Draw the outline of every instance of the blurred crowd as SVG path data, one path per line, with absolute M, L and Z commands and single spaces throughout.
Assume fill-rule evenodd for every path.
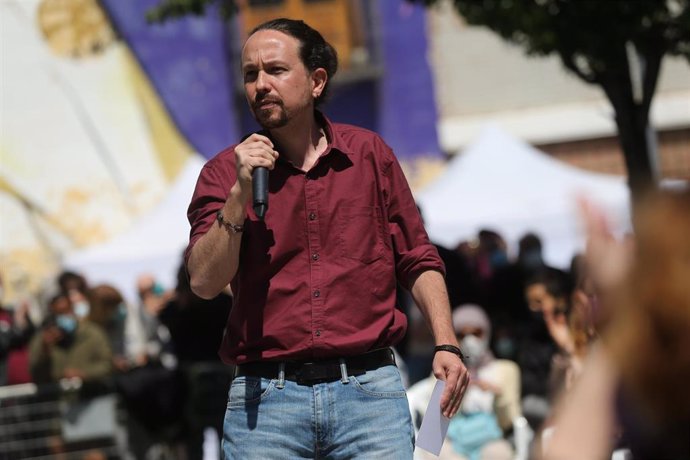
M 684 384 L 690 377 L 690 192 L 658 192 L 635 203 L 633 233 L 618 241 L 609 231 L 605 216 L 587 202 L 580 203 L 588 240 L 586 252 L 574 256 L 568 271 L 546 265 L 538 233 L 524 235 L 513 258 L 500 234 L 488 229 L 480 231 L 475 239 L 450 248 L 437 247 L 446 265 L 453 324 L 472 379 L 459 413 L 451 421 L 440 459 L 616 458 L 690 458 L 690 398 Z M 128 410 L 128 440 L 134 458 L 145 458 L 147 449 L 162 438 L 183 447 L 182 458 L 201 458 L 203 429 L 210 426 L 220 430 L 232 368 L 219 362 L 217 353 L 232 300 L 229 292 L 207 302 L 192 294 L 184 269 L 180 265 L 176 288 L 166 291 L 152 276 L 142 273 L 137 282 L 138 302 L 129 305 L 114 286 L 88 284 L 88 274 L 62 272 L 42 301 L 40 321 L 30 314 L 28 302 L 0 307 L 0 385 L 56 382 L 64 378 L 109 379 Z M 435 382 L 431 369 L 434 342 L 409 294 L 401 290 L 398 303 L 409 319 L 408 333 L 396 350 L 409 387 L 408 397 L 415 427 L 419 429 Z M 416 458 L 428 458 L 418 448 Z
M 453 310 L 452 321 L 472 379 L 458 415 L 450 421 L 447 438 L 440 459 L 533 459 L 542 428 L 546 426 L 556 399 L 581 371 L 589 345 L 595 336 L 595 312 L 591 304 L 593 293 L 585 268 L 584 255 L 574 255 L 569 271 L 549 266 L 543 258 L 541 239 L 534 233 L 526 234 L 519 241 L 517 255 L 510 257 L 507 244 L 499 233 L 487 229 L 479 231 L 475 240 L 460 243 L 454 250 L 438 247 L 447 269 L 446 281 Z M 419 428 L 435 383 L 431 370 L 433 339 L 408 295 L 400 294 L 410 318 L 410 331 L 399 350 L 406 361 L 411 388 L 408 393 L 414 424 Z M 436 458 L 417 450 L 417 458 Z
M 438 248 L 448 268 L 447 282 L 453 308 L 453 324 L 472 379 L 458 415 L 451 419 L 440 459 L 613 459 L 690 459 L 690 399 L 684 383 L 690 378 L 690 191 L 649 192 L 633 204 L 633 233 L 618 238 L 611 233 L 606 216 L 585 200 L 579 204 L 587 236 L 587 250 L 574 256 L 568 271 L 548 266 L 542 257 L 540 239 L 535 233 L 522 237 L 516 257 L 511 258 L 500 235 L 487 229 L 479 232 L 475 241 L 463 242 L 454 251 Z M 416 310 L 410 307 L 411 328 L 400 352 L 406 357 L 411 385 L 408 395 L 415 425 L 418 430 L 436 381 L 428 366 L 433 340 L 416 317 Z M 437 458 L 417 449 L 415 458 Z M 410 306 L 410 298 L 402 295 L 402 304 Z
M 89 285 L 86 274 L 64 271 L 58 275 L 39 303 L 39 319 L 30 313 L 30 301 L 24 301 L 16 305 L 2 305 L 0 309 L 0 385 L 16 385 L 25 383 L 50 384 L 75 378 L 88 383 L 98 383 L 118 395 L 126 411 L 127 448 L 134 458 L 149 458 L 151 447 L 164 445 L 172 457 L 191 459 L 202 458 L 204 428 L 221 429 L 232 368 L 220 362 L 217 354 L 232 301 L 230 294 L 222 294 L 212 300 L 203 300 L 191 292 L 184 267 L 180 265 L 175 289 L 166 290 L 151 274 L 141 274 L 137 280 L 138 302 L 128 304 L 116 287 L 107 284 Z M 58 455 L 62 449 L 59 442 L 51 447 L 53 454 Z

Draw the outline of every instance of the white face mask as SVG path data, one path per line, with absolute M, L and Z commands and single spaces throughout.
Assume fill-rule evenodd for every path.
M 470 364 L 477 364 L 480 360 L 485 354 L 487 350 L 488 346 L 488 342 L 473 335 L 467 335 L 462 339 L 461 346 L 462 350 L 467 357 Z
M 76 316 L 81 319 L 82 318 L 86 317 L 89 313 L 90 309 L 90 304 L 86 301 L 79 301 L 74 304 L 74 305 L 73 309 Z

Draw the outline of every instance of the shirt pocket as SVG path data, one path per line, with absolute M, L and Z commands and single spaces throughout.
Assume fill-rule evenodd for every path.
M 338 242 L 342 258 L 355 260 L 368 264 L 380 259 L 384 254 L 382 214 L 380 207 L 357 207 L 347 206 L 341 208 L 339 214 L 339 233 Z

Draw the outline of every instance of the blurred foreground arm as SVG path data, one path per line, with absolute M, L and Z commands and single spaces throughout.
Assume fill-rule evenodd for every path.
M 563 395 L 555 410 L 553 435 L 545 446 L 543 458 L 547 460 L 569 460 L 610 458 L 613 445 L 615 421 L 614 409 L 615 393 L 618 379 L 613 365 L 603 349 L 596 349 L 589 358 L 581 377 L 575 384 L 571 391 Z

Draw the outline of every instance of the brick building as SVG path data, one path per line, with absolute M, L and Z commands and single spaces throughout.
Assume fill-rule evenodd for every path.
M 565 69 L 557 56 L 539 57 L 527 56 L 521 48 L 506 42 L 487 28 L 468 26 L 449 4 L 445 2 L 430 10 L 428 18 L 430 60 L 434 75 L 437 106 L 439 111 L 438 129 L 440 146 L 447 154 L 457 153 L 476 136 L 483 125 L 489 122 L 497 123 L 510 133 L 570 164 L 594 171 L 625 175 L 625 164 L 616 134 L 613 109 L 598 86 L 587 84 Z M 686 59 L 666 57 L 663 63 L 650 116 L 652 126 L 656 131 L 659 177 L 690 179 L 690 67 Z

